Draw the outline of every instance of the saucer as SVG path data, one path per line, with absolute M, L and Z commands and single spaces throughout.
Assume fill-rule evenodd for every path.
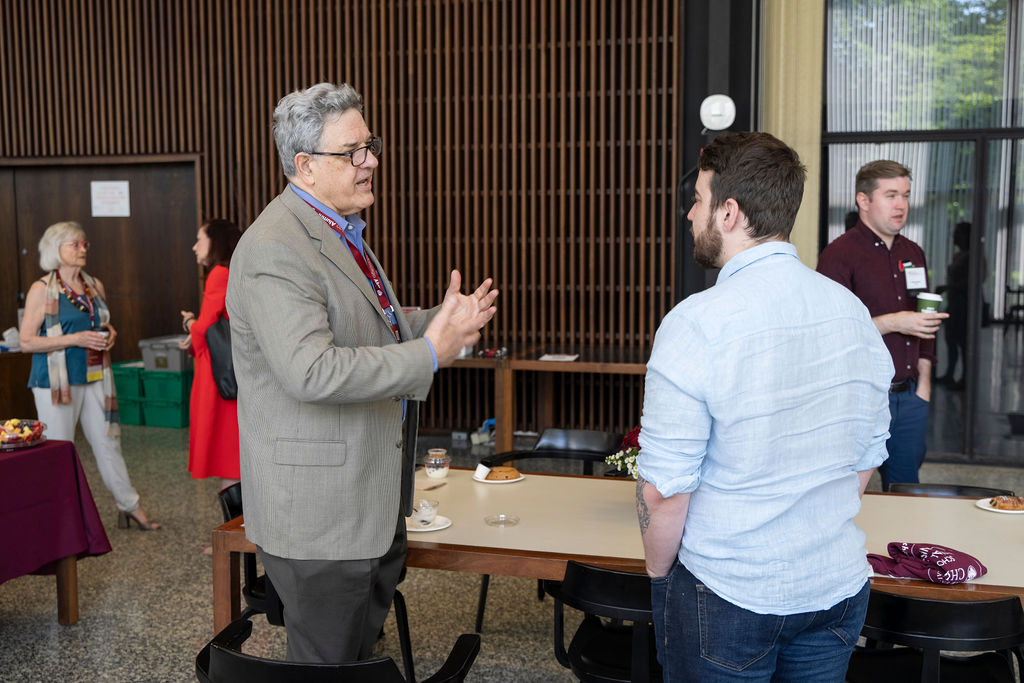
M 518 478 L 505 480 L 488 480 L 484 478 L 478 477 L 474 474 L 472 478 L 476 481 L 480 483 L 491 484 L 508 484 L 517 482 L 522 480 L 526 477 L 521 473 Z
M 519 517 L 512 514 L 499 513 L 497 514 L 489 515 L 484 518 L 485 523 L 494 527 L 509 527 L 514 526 L 520 522 Z
M 429 532 L 444 529 L 452 525 L 452 520 L 441 515 L 437 515 L 431 524 L 424 526 L 418 523 L 411 517 L 406 519 L 407 532 Z

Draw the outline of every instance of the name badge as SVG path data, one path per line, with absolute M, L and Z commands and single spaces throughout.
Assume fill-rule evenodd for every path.
M 927 289 L 927 282 L 926 269 L 923 267 L 906 267 L 905 271 L 907 290 L 920 290 Z

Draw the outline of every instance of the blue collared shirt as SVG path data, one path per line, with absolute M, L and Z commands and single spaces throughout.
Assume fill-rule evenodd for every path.
M 363 232 L 366 227 L 366 222 L 356 214 L 342 216 L 306 192 L 299 188 L 293 183 L 289 183 L 290 188 L 301 198 L 325 214 L 337 223 L 347 241 L 358 248 L 365 258 L 365 251 L 363 247 Z M 428 338 L 424 338 L 428 345 L 432 358 L 434 372 L 438 371 L 438 362 L 436 352 L 432 343 Z M 375 286 L 371 280 L 370 284 L 371 289 Z
M 864 305 L 847 289 L 799 263 L 794 245 L 772 240 L 736 254 L 721 271 L 714 287 L 685 299 L 666 316 L 657 333 L 647 371 L 638 463 L 640 474 L 664 496 L 691 493 L 678 560 L 720 597 L 745 609 L 764 614 L 788 614 L 825 609 L 858 592 L 871 572 L 865 556 L 865 536 L 853 521 L 860 508 L 857 471 L 872 469 L 885 461 L 889 422 L 888 389 L 893 373 L 892 360 Z

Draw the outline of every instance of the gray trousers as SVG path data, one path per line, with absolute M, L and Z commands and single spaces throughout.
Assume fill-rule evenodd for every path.
M 259 557 L 284 605 L 284 617 L 287 634 L 287 660 L 298 662 L 341 663 L 369 658 L 391 606 L 395 590 L 404 564 L 407 546 L 404 516 L 399 517 L 394 539 L 384 556 L 366 560 L 299 560 L 277 557 L 259 549 Z

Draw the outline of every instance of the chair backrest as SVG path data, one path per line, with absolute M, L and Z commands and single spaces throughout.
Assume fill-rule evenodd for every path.
M 555 459 L 580 460 L 584 462 L 584 474 L 593 474 L 592 462 L 604 462 L 605 457 L 618 451 L 622 439 L 621 435 L 593 430 L 557 429 L 548 429 L 543 432 L 531 451 L 513 451 L 495 454 L 482 458 L 480 462 L 490 468 L 507 461 L 544 458 Z
M 1012 490 L 967 485 L 930 483 L 893 483 L 889 485 L 889 492 L 934 496 L 958 496 L 978 498 L 1005 495 L 1015 495 Z
M 241 485 L 239 481 L 233 484 L 219 491 L 218 496 L 225 522 L 229 521 L 243 514 Z
M 622 441 L 622 435 L 603 431 L 575 429 L 545 429 L 534 446 L 534 450 L 587 451 L 609 455 L 618 451 Z
M 585 613 L 632 622 L 650 622 L 652 618 L 650 579 L 647 575 L 604 569 L 569 560 L 562 582 L 545 581 L 545 591 L 561 602 Z
M 196 677 L 205 683 L 234 683 L 241 680 L 247 683 L 285 683 L 290 681 L 305 683 L 407 683 L 395 663 L 391 658 L 375 658 L 354 662 L 331 664 L 300 663 L 266 659 L 242 653 L 240 647 L 252 632 L 252 623 L 247 619 L 240 619 L 231 623 L 202 649 L 195 659 Z M 463 680 L 479 650 L 480 640 L 479 635 L 463 634 L 458 640 L 442 669 L 424 683 L 438 683 Z
M 982 651 L 1014 648 L 1024 644 L 1024 611 L 1019 598 L 1015 596 L 987 600 L 955 601 L 937 600 L 899 595 L 872 590 L 862 635 L 870 639 L 922 649 L 956 651 Z

